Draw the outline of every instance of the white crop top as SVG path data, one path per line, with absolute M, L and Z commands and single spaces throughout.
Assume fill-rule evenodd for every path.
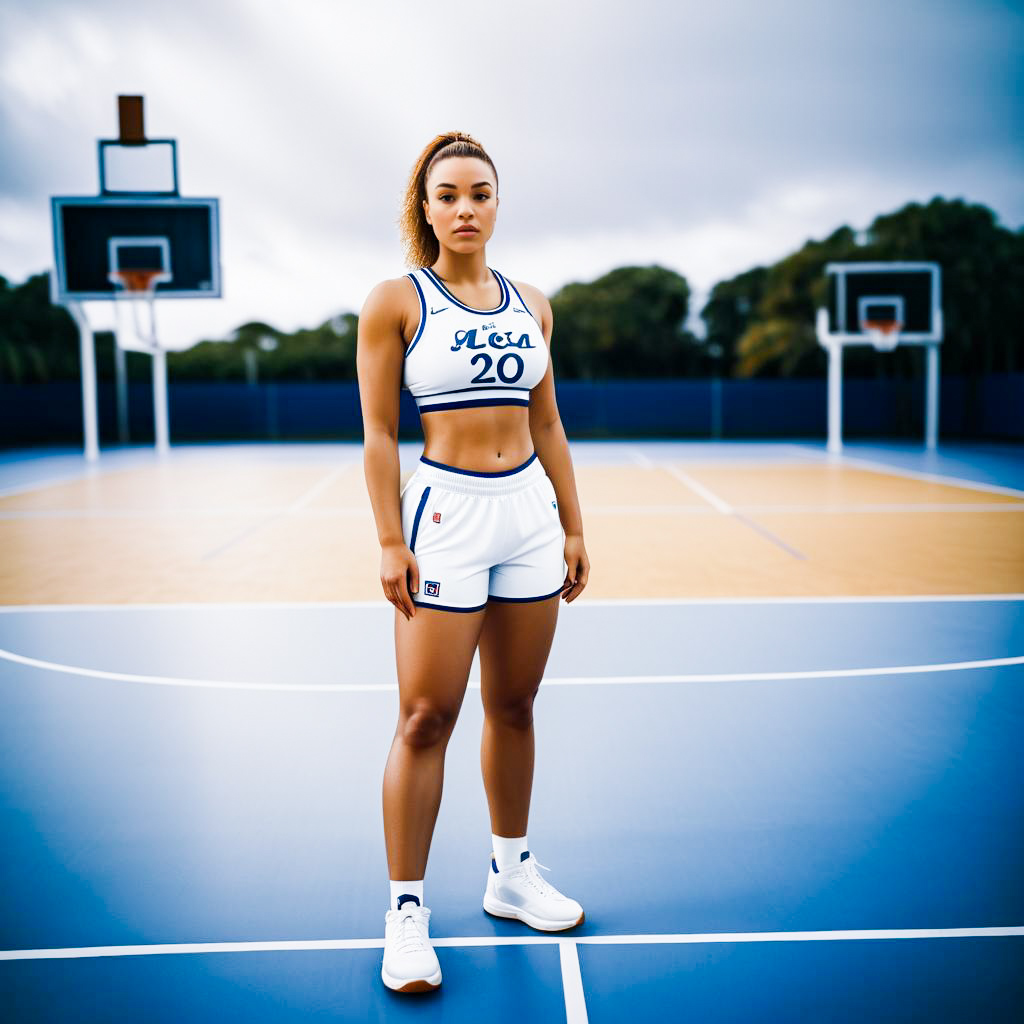
M 420 321 L 416 334 L 405 351 L 403 386 L 411 392 L 421 413 L 452 408 L 495 405 L 529 405 L 530 392 L 542 379 L 549 363 L 549 351 L 539 324 L 516 289 L 498 272 L 490 268 L 501 289 L 501 302 L 492 310 L 477 310 L 459 301 L 430 268 L 424 267 L 406 275 L 414 283 L 420 303 Z

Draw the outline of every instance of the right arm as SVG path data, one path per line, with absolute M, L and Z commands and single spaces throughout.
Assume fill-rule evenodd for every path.
M 388 600 L 409 618 L 416 614 L 410 594 L 418 591 L 418 570 L 414 555 L 405 542 L 402 530 L 400 494 L 400 465 L 397 439 L 404 356 L 404 341 L 401 330 L 401 279 L 381 282 L 372 289 L 365 302 L 358 321 L 356 365 L 364 432 L 364 473 L 382 552 L 381 583 Z

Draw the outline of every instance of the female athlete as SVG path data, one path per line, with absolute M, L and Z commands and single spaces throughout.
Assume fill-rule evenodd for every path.
M 526 841 L 534 765 L 533 707 L 552 643 L 560 596 L 571 603 L 586 587 L 589 569 L 569 447 L 557 410 L 549 348 L 552 331 L 552 307 L 538 289 L 488 268 L 484 251 L 496 223 L 499 175 L 478 141 L 462 133 L 445 133 L 426 146 L 411 174 L 400 222 L 410 273 L 374 286 L 358 318 L 357 368 L 364 429 L 364 471 L 382 552 L 380 578 L 387 599 L 394 604 L 399 716 L 383 779 L 383 813 L 390 888 L 381 976 L 387 987 L 400 992 L 425 992 L 440 986 L 441 970 L 430 940 L 423 890 L 428 853 L 441 799 L 446 748 L 463 701 L 473 656 L 479 645 L 484 714 L 481 763 L 493 835 L 482 909 L 547 932 L 569 929 L 583 922 L 583 908 L 544 880 Z M 426 441 L 416 469 L 402 487 L 397 443 L 401 387 L 413 393 Z

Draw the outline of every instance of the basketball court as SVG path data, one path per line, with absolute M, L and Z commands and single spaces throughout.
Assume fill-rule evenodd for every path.
M 80 327 L 83 448 L 0 452 L 0 811 L 4 840 L 0 959 L 0 1004 L 5 1021 L 34 1022 L 528 1021 L 549 1022 L 1016 1020 L 1024 991 L 1024 769 L 1024 462 L 1019 445 L 937 443 L 941 281 L 936 263 L 828 264 L 816 336 L 828 353 L 828 438 L 818 442 L 571 441 L 592 576 L 580 600 L 564 605 L 535 710 L 536 766 L 528 840 L 555 885 L 586 908 L 584 925 L 551 934 L 487 915 L 481 906 L 490 860 L 490 822 L 478 764 L 482 716 L 478 660 L 447 752 L 444 791 L 424 883 L 444 983 L 436 993 L 397 994 L 380 981 L 389 890 L 380 791 L 398 711 L 391 607 L 379 588 L 379 548 L 358 443 L 171 445 L 165 360 L 155 301 L 221 295 L 218 199 L 180 196 L 176 140 L 146 138 L 140 97 L 119 97 L 120 137 L 99 141 L 99 194 L 53 197 L 53 302 L 66 305 Z M 850 344 L 925 346 L 925 434 L 914 444 L 842 443 L 842 351 Z M 125 350 L 152 356 L 155 445 L 99 447 L 91 302 L 115 305 L 119 436 L 126 437 Z M 423 448 L 399 444 L 403 483 Z
M 12 1021 L 480 1020 L 552 1021 L 1013 1019 L 1020 1005 L 1024 907 L 1020 746 L 1024 724 L 1024 471 L 1018 448 L 1005 445 L 846 445 L 839 456 L 814 443 L 573 442 L 571 446 L 593 574 L 582 598 L 560 608 L 560 622 L 535 711 L 537 754 L 529 843 L 559 888 L 585 905 L 584 925 L 548 936 L 482 911 L 491 832 L 479 769 L 479 664 L 447 752 L 444 795 L 424 882 L 444 984 L 429 996 L 396 995 L 379 981 L 388 886 L 379 789 L 397 714 L 392 607 L 379 594 L 377 544 L 358 445 L 176 446 L 163 458 L 150 448 L 112 450 L 90 465 L 77 452 L 6 453 L 0 462 L 0 701 L 5 843 L 0 985 Z M 401 444 L 402 472 L 412 472 L 421 446 Z

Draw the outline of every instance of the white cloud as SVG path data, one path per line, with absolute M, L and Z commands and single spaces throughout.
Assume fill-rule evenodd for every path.
M 144 93 L 148 133 L 177 138 L 183 194 L 220 197 L 224 299 L 161 304 L 160 324 L 174 347 L 227 332 L 248 319 L 266 319 L 285 329 L 318 323 L 342 309 L 357 310 L 375 281 L 404 273 L 396 223 L 407 175 L 420 148 L 437 132 L 457 128 L 478 135 L 496 158 L 503 204 L 487 262 L 550 293 L 569 280 L 586 280 L 624 263 L 661 263 L 688 276 L 697 308 L 713 282 L 774 259 L 844 223 L 861 228 L 877 213 L 942 193 L 988 204 L 1012 227 L 1024 219 L 1019 91 L 1013 88 L 1022 53 L 1019 16 L 999 5 L 934 0 L 825 6 L 813 0 L 774 4 L 635 1 L 627 7 L 569 0 L 552 7 L 528 0 L 513 8 L 454 1 L 441 7 L 402 0 L 372 5 L 339 0 L 291 0 L 286 10 L 270 0 L 177 1 L 173 6 L 111 0 L 20 0 L 0 10 L 0 272 L 16 281 L 50 265 L 49 195 L 95 192 L 95 139 L 116 135 L 116 94 Z

